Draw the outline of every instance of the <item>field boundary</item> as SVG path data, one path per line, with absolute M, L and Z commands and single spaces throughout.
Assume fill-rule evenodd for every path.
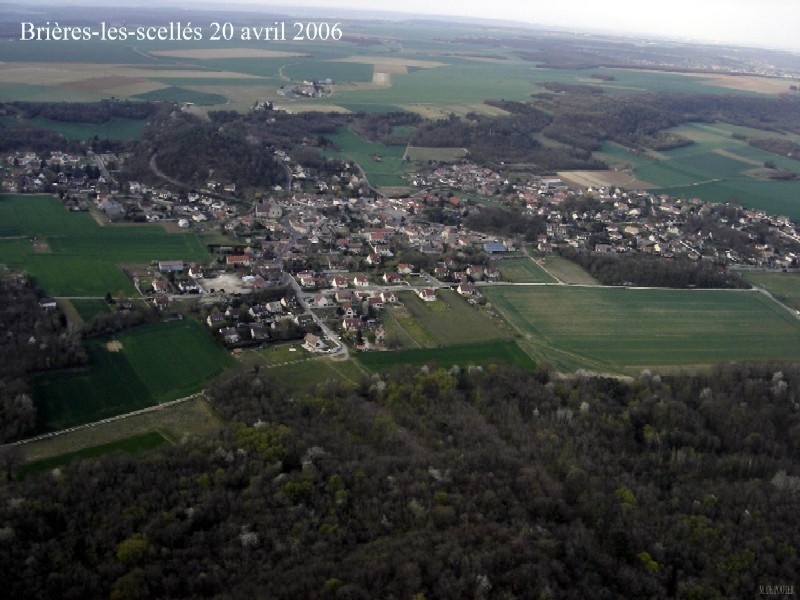
M 29 443 L 52 438 L 79 430 L 92 428 L 99 425 L 121 420 L 146 413 L 162 410 L 168 407 L 201 397 L 206 400 L 205 391 L 200 392 L 174 400 L 161 403 L 131 412 L 113 416 L 101 420 L 83 424 L 64 429 L 46 433 L 1 445 L 0 448 L 5 448 L 23 445 Z

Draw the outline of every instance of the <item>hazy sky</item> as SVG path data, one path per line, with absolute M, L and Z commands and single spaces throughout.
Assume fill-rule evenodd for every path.
M 253 3 L 265 7 L 272 5 L 315 6 L 323 8 L 358 8 L 430 14 L 453 15 L 511 20 L 529 23 L 584 28 L 616 29 L 627 32 L 655 33 L 666 36 L 800 50 L 800 0 L 506 0 L 298 0 L 292 1 L 234 0 L 238 3 Z

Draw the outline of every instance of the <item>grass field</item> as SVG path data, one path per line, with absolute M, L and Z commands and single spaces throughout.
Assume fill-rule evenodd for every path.
M 587 285 L 598 284 L 597 280 L 593 277 L 584 269 L 575 263 L 562 257 L 554 256 L 547 256 L 544 260 L 544 269 L 551 274 L 558 280 L 564 283 L 570 284 Z
M 109 306 L 103 299 L 74 299 L 70 301 L 81 318 L 85 322 L 89 322 L 95 315 L 102 313 L 108 313 L 112 311 Z
M 529 258 L 526 257 L 499 261 L 497 264 L 501 272 L 501 274 L 506 280 L 517 283 L 554 283 L 558 281 L 547 272 L 538 264 Z
M 446 162 L 452 162 L 465 157 L 466 153 L 464 148 L 433 148 L 414 146 L 409 146 L 407 150 L 407 155 L 410 160 L 417 162 L 439 161 Z
M 134 294 L 136 289 L 117 265 L 121 263 L 148 263 L 154 260 L 207 260 L 209 254 L 194 233 L 167 233 L 161 226 L 102 227 L 87 213 L 67 212 L 56 197 L 44 196 L 2 195 L 0 199 L 0 238 L 18 238 L 14 239 L 0 239 L 0 262 L 29 272 L 41 287 L 54 296 L 104 296 L 106 292 Z M 35 236 L 46 239 L 52 253 L 36 254 L 28 238 Z
M 353 360 L 341 361 L 333 361 L 326 357 L 320 357 L 301 361 L 290 364 L 269 368 L 266 373 L 280 382 L 280 387 L 288 392 L 301 392 L 328 380 L 337 380 L 351 384 L 357 384 L 363 375 L 363 371 Z
M 69 123 L 40 118 L 20 120 L 13 118 L 1 118 L 0 123 L 12 125 L 16 124 L 23 125 L 29 125 L 41 129 L 53 131 L 62 135 L 69 140 L 78 141 L 89 140 L 96 136 L 100 139 L 109 139 L 126 141 L 140 139 L 144 128 L 145 120 L 114 118 L 104 123 L 99 124 L 91 123 Z
M 497 340 L 481 343 L 476 343 L 438 348 L 415 349 L 381 352 L 359 353 L 357 360 L 367 369 L 374 372 L 389 369 L 396 366 L 403 365 L 419 366 L 426 365 L 433 365 L 444 368 L 449 368 L 454 365 L 464 366 L 473 365 L 487 365 L 493 363 L 513 364 L 529 370 L 535 368 L 535 363 L 514 341 L 506 340 Z
M 37 376 L 33 381 L 34 395 L 40 428 L 45 431 L 56 430 L 129 412 L 158 403 L 183 397 L 200 390 L 204 382 L 235 363 L 229 354 L 217 344 L 203 326 L 191 320 L 185 320 L 156 324 L 127 331 L 113 338 L 122 345 L 120 351 L 111 351 L 105 346 L 109 339 L 94 340 L 86 344 L 90 362 L 87 370 L 49 373 Z
M 738 272 L 745 280 L 753 285 L 764 289 L 774 296 L 779 301 L 796 310 L 800 310 L 800 273 L 768 272 L 742 271 Z
M 119 442 L 131 437 L 147 434 L 156 431 L 171 442 L 176 443 L 187 437 L 208 435 L 216 431 L 221 427 L 221 421 L 215 414 L 210 404 L 202 396 L 178 404 L 167 406 L 157 411 L 148 412 L 113 421 L 75 430 L 55 436 L 27 443 L 20 447 L 26 462 L 31 462 L 77 452 L 83 449 Z
M 745 141 L 734 139 L 731 134 L 737 133 L 749 137 L 779 137 L 789 139 L 793 137 L 718 122 L 714 123 L 689 123 L 668 131 L 695 141 L 692 145 L 654 154 L 648 157 L 632 154 L 620 146 L 606 143 L 598 156 L 614 164 L 628 164 L 637 178 L 653 185 L 652 192 L 689 197 L 696 197 L 715 202 L 735 202 L 750 208 L 764 209 L 769 214 L 789 216 L 794 219 L 800 218 L 800 181 L 783 181 L 758 178 L 749 174 L 767 161 L 773 161 L 777 167 L 800 172 L 800 163 L 790 158 L 774 154 L 749 146 Z
M 561 286 L 535 287 L 498 286 L 485 290 L 487 298 L 524 335 L 526 348 L 531 348 L 535 358 L 545 360 L 564 370 L 583 368 L 604 372 L 637 372 L 644 368 L 675 367 L 691 367 L 729 361 L 750 360 L 800 360 L 800 321 L 760 293 L 713 290 L 645 290 L 610 288 L 581 288 Z
M 325 151 L 326 157 L 335 157 L 356 162 L 361 166 L 372 186 L 403 186 L 408 184 L 401 177 L 405 167 L 403 160 L 405 146 L 389 146 L 376 142 L 370 141 L 347 129 L 341 129 L 335 134 L 329 134 L 325 136 L 332 140 L 340 150 L 335 152 Z
M 209 105 L 224 104 L 228 99 L 224 96 L 218 94 L 199 91 L 177 86 L 170 86 L 165 88 L 134 95 L 133 97 L 141 100 L 152 101 L 168 101 L 182 103 L 191 103 L 201 105 Z
M 415 292 L 407 291 L 399 292 L 398 296 L 412 317 L 435 344 L 446 346 L 465 344 L 501 339 L 508 339 L 513 336 L 510 331 L 502 329 L 500 324 L 494 321 L 478 308 L 469 304 L 454 291 L 441 289 L 437 293 L 439 306 L 433 308 L 416 296 Z M 419 343 L 422 347 L 431 345 Z
M 24 476 L 41 472 L 64 466 L 77 459 L 95 458 L 107 454 L 115 452 L 124 452 L 136 456 L 170 442 L 159 431 L 152 431 L 112 442 L 75 451 L 27 463 L 17 470 L 17 476 Z

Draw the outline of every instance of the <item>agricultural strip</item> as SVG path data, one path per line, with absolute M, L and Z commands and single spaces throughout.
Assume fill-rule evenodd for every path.
M 800 310 L 800 273 L 742 271 L 736 272 L 747 281 L 753 285 L 764 289 L 779 301 L 796 310 Z
M 399 298 L 404 304 L 412 317 L 421 325 L 435 342 L 443 346 L 464 344 L 501 339 L 508 339 L 512 336 L 511 332 L 503 329 L 480 309 L 467 303 L 462 297 L 452 290 L 439 289 L 437 294 L 442 310 L 434 310 L 411 291 L 403 291 L 398 294 Z
M 557 283 L 557 280 L 543 269 L 540 265 L 529 258 L 517 258 L 503 260 L 496 263 L 504 279 L 511 282 L 518 283 Z
M 324 153 L 327 158 L 334 157 L 357 162 L 364 171 L 372 186 L 404 186 L 408 183 L 400 177 L 405 168 L 403 158 L 405 145 L 389 146 L 379 143 L 370 141 L 347 129 L 341 129 L 336 133 L 325 136 L 335 143 L 339 150 L 335 152 L 328 151 Z
M 396 366 L 405 365 L 413 366 L 434 365 L 443 368 L 449 368 L 454 365 L 465 367 L 471 365 L 486 365 L 497 363 L 516 365 L 528 370 L 532 370 L 536 366 L 532 360 L 514 341 L 505 340 L 496 340 L 487 342 L 436 348 L 362 353 L 358 355 L 357 360 L 368 370 L 374 372 L 386 370 Z
M 588 285 L 597 284 L 597 280 L 588 273 L 585 269 L 573 262 L 561 257 L 555 256 L 549 256 L 544 259 L 543 266 L 545 270 L 561 282 L 568 284 Z
M 535 358 L 548 360 L 566 370 L 585 368 L 597 371 L 637 372 L 643 368 L 676 367 L 691 367 L 728 361 L 749 360 L 800 360 L 800 320 L 757 291 L 689 290 L 662 290 L 558 286 L 536 287 L 498 286 L 483 290 L 489 300 L 523 335 Z
M 37 406 L 39 425 L 43 431 L 53 431 L 121 414 L 189 395 L 200 390 L 204 382 L 235 363 L 229 354 L 217 344 L 203 326 L 196 322 L 185 319 L 168 323 L 161 323 L 130 330 L 112 339 L 120 344 L 112 351 L 106 346 L 111 339 L 92 340 L 86 345 L 90 363 L 88 369 L 57 372 L 39 375 L 33 380 L 34 400 Z

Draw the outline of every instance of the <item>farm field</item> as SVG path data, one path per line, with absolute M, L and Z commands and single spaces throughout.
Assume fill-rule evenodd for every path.
M 544 258 L 543 266 L 545 271 L 551 274 L 560 281 L 567 284 L 588 285 L 593 285 L 598 283 L 596 279 L 589 274 L 586 270 L 573 262 L 561 257 L 555 256 L 548 256 Z
M 117 266 L 121 263 L 148 263 L 154 260 L 206 260 L 209 254 L 193 233 L 167 233 L 160 225 L 131 227 L 101 226 L 87 213 L 68 212 L 55 197 L 39 195 L 1 195 L 0 200 L 0 262 L 27 271 L 36 279 L 38 285 L 54 296 L 105 296 L 105 292 L 135 294 L 134 286 Z M 51 253 L 36 253 L 28 238 L 43 238 L 51 248 Z
M 365 372 L 352 360 L 342 361 L 332 361 L 327 356 L 298 361 L 292 364 L 276 366 L 269 368 L 265 371 L 269 377 L 273 377 L 280 387 L 288 392 L 297 392 L 306 391 L 311 387 L 329 380 L 338 380 L 352 384 L 357 384 Z
M 95 315 L 102 313 L 108 313 L 112 311 L 104 299 L 74 299 L 69 301 L 73 306 L 82 320 L 86 322 L 90 321 Z
M 626 164 L 632 167 L 636 178 L 647 183 L 653 193 L 665 193 L 675 196 L 696 197 L 715 202 L 735 202 L 749 208 L 761 209 L 770 214 L 788 216 L 793 219 L 800 218 L 800 182 L 777 180 L 756 177 L 752 174 L 760 171 L 765 161 L 772 161 L 779 168 L 800 172 L 800 162 L 749 146 L 746 141 L 733 139 L 734 133 L 752 137 L 783 137 L 778 134 L 718 122 L 714 123 L 690 123 L 667 131 L 694 140 L 692 145 L 646 156 L 632 154 L 622 147 L 614 144 L 605 144 L 598 156 L 614 164 Z M 782 136 L 792 140 L 794 136 Z
M 689 290 L 659 290 L 555 286 L 537 287 L 496 286 L 484 291 L 496 309 L 518 328 L 537 360 L 547 360 L 560 369 L 571 370 L 586 368 L 594 371 L 635 373 L 645 368 L 691 368 L 720 362 L 746 360 L 800 360 L 800 321 L 763 295 L 755 291 Z
M 88 140 L 96 136 L 100 139 L 109 139 L 127 141 L 141 138 L 145 123 L 144 120 L 113 118 L 102 124 L 90 123 L 69 123 L 40 118 L 18 120 L 13 118 L 5 117 L 0 119 L 0 123 L 29 125 L 40 129 L 53 131 L 62 135 L 67 139 L 77 141 Z
M 92 427 L 82 428 L 56 436 L 30 442 L 21 446 L 25 462 L 31 462 L 77 452 L 85 448 L 90 448 L 119 442 L 134 436 L 144 435 L 156 431 L 170 442 L 175 443 L 186 437 L 206 435 L 219 429 L 221 422 L 214 412 L 208 401 L 201 397 L 196 397 L 181 403 L 165 407 L 159 410 L 135 415 L 124 419 L 99 424 Z
M 454 365 L 465 367 L 469 365 L 486 365 L 494 363 L 500 363 L 516 365 L 529 370 L 535 368 L 535 362 L 512 340 L 495 340 L 482 343 L 475 343 L 437 348 L 399 350 L 395 351 L 360 353 L 356 359 L 369 371 L 375 372 L 389 369 L 396 366 L 407 365 L 411 366 L 434 365 L 443 368 L 449 368 Z
M 412 161 L 426 163 L 429 161 L 435 161 L 450 162 L 458 160 L 467 156 L 464 148 L 434 148 L 414 146 L 409 145 L 406 152 L 406 156 Z
M 437 306 L 432 307 L 417 297 L 415 293 L 410 291 L 399 292 L 398 297 L 404 304 L 410 315 L 436 344 L 446 346 L 509 338 L 513 336 L 510 331 L 501 329 L 501 326 L 476 307 L 469 304 L 453 290 L 440 289 L 437 293 Z M 420 343 L 421 346 L 429 345 Z
M 162 434 L 156 431 L 146 432 L 116 441 L 89 447 L 79 450 L 27 463 L 17 470 L 17 476 L 24 476 L 64 466 L 77 459 L 95 458 L 107 454 L 115 452 L 124 452 L 135 456 L 170 442 Z
M 203 326 L 191 320 L 184 320 L 151 325 L 127 331 L 111 339 L 105 338 L 88 342 L 89 367 L 85 370 L 63 371 L 39 375 L 34 379 L 33 386 L 40 428 L 46 431 L 56 430 L 121 414 L 198 392 L 204 382 L 235 362 L 229 354 L 217 344 Z M 119 342 L 117 349 L 107 345 L 110 341 Z
M 516 283 L 556 283 L 557 280 L 530 258 L 526 258 L 504 259 L 496 263 L 504 279 Z
M 740 271 L 736 272 L 747 281 L 753 285 L 764 289 L 774 296 L 779 301 L 796 310 L 800 310 L 800 273 L 794 272 L 768 272 Z
M 323 154 L 329 158 L 339 158 L 351 161 L 357 162 L 364 171 L 371 185 L 376 187 L 393 186 L 407 186 L 407 182 L 401 177 L 405 167 L 403 160 L 405 146 L 389 146 L 376 142 L 370 141 L 347 129 L 340 129 L 337 133 L 325 135 L 328 139 L 332 140 L 340 150 L 336 151 L 327 151 Z

